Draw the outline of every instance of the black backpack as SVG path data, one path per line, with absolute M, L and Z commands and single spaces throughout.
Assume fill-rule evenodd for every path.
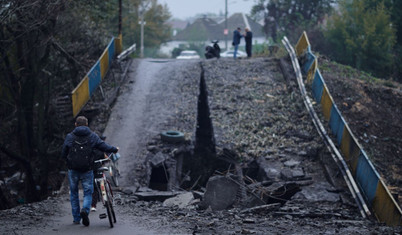
M 69 153 L 67 157 L 67 163 L 68 169 L 77 170 L 75 171 L 85 172 L 93 169 L 94 161 L 93 150 L 90 141 L 89 142 L 90 135 L 84 136 L 77 136 L 73 134 L 74 138 L 74 140 L 70 149 Z

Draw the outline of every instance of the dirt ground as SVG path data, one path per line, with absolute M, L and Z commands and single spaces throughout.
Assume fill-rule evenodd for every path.
M 105 112 L 111 112 L 108 122 L 105 115 L 92 118 L 91 128 L 105 126 L 105 131 L 101 130 L 107 137 L 107 142 L 120 146 L 122 157 L 119 164 L 122 172 L 121 187 L 115 189 L 115 207 L 118 222 L 113 229 L 108 228 L 106 220 L 99 220 L 96 213 L 90 214 L 91 226 L 87 228 L 81 225 L 73 226 L 67 192 L 38 203 L 24 205 L 8 210 L 0 211 L 1 228 L 0 234 L 110 234 L 114 233 L 123 234 L 339 234 L 401 234 L 401 228 L 391 228 L 372 221 L 362 219 L 347 190 L 342 183 L 331 185 L 321 164 L 327 155 L 324 144 L 318 137 L 306 111 L 294 83 L 285 80 L 281 73 L 277 59 L 255 58 L 247 60 L 235 60 L 229 58 L 218 60 L 193 60 L 189 61 L 169 60 L 135 60 L 131 65 L 128 76 L 122 85 L 118 99 L 112 109 L 105 108 Z M 161 143 L 159 133 L 164 130 L 178 130 L 184 133 L 189 146 L 193 145 L 196 126 L 198 97 L 201 66 L 204 66 L 211 116 L 214 127 L 218 156 L 226 148 L 239 154 L 242 167 L 251 168 L 248 164 L 255 158 L 262 157 L 267 163 L 275 183 L 285 183 L 291 180 L 282 177 L 288 172 L 302 173 L 305 184 L 299 183 L 301 190 L 285 203 L 278 205 L 250 211 L 240 205 L 236 205 L 225 210 L 215 211 L 208 209 L 203 209 L 196 203 L 182 207 L 165 205 L 161 202 L 140 200 L 132 194 L 140 187 L 144 188 L 149 180 L 149 171 L 145 160 L 158 151 L 173 155 L 179 147 Z
M 320 70 L 337 105 L 359 142 L 363 147 L 378 171 L 388 186 L 392 193 L 399 194 L 399 204 L 402 205 L 402 115 L 402 88 L 401 84 L 376 80 L 363 72 L 331 62 L 324 58 L 320 59 Z

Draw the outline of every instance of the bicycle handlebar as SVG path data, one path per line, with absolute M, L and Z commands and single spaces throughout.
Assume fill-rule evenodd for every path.
M 106 159 L 102 159 L 94 161 L 94 163 L 100 163 L 105 161 L 109 161 L 112 159 L 108 158 L 104 158 Z
M 109 161 L 113 160 L 109 157 L 113 156 L 111 155 L 115 153 L 111 153 L 108 155 L 106 154 L 107 157 L 103 159 L 100 159 L 93 162 L 96 163 L 100 163 L 105 161 Z

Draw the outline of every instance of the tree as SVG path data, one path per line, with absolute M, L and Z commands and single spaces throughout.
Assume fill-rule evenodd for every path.
M 17 135 L 18 143 L 10 143 L 15 138 L 2 138 L 0 144 L 0 151 L 12 159 L 19 163 L 25 174 L 26 180 L 26 193 L 27 201 L 35 201 L 40 199 L 40 195 L 36 190 L 37 183 L 34 177 L 34 170 L 33 163 L 41 156 L 46 156 L 46 147 L 43 141 L 45 128 L 44 119 L 48 103 L 46 99 L 48 82 L 46 68 L 51 48 L 51 43 L 59 13 L 64 9 L 65 1 L 53 0 L 30 1 L 26 0 L 12 0 L 1 3 L 0 22 L 0 55 L 2 59 L 0 63 L 0 87 L 7 94 L 5 98 L 9 101 L 13 114 L 16 118 Z M 7 146 L 13 146 L 18 148 L 11 148 Z M 5 114 L 10 115 L 10 111 Z
M 166 24 L 171 16 L 166 6 L 158 4 L 157 0 L 149 0 L 150 2 L 149 9 L 145 13 L 144 19 L 146 23 L 144 30 L 144 38 L 145 56 L 154 56 L 156 52 L 160 45 L 170 39 L 170 26 Z M 124 3 L 123 11 L 124 9 L 123 20 L 123 42 L 126 47 L 130 46 L 135 43 L 136 43 L 138 53 L 140 50 L 140 35 L 139 14 L 140 4 L 142 0 L 130 0 Z
M 0 167 L 17 164 L 12 173 L 19 171 L 23 173 L 25 189 L 22 197 L 28 202 L 39 200 L 48 196 L 48 176 L 51 171 L 57 171 L 61 161 L 58 157 L 65 131 L 65 123 L 59 125 L 60 120 L 55 120 L 52 109 L 52 102 L 59 94 L 69 94 L 78 83 L 100 55 L 110 39 L 107 28 L 112 26 L 117 33 L 117 21 L 113 22 L 115 10 L 107 10 L 112 7 L 118 8 L 117 0 L 115 5 L 108 1 L 85 0 L 81 1 L 53 0 L 8 0 L 0 2 L 0 144 Z M 7 200 L 7 196 L 0 189 L 0 200 Z M 0 204 L 1 205 L 14 206 L 13 201 Z
M 386 10 L 382 2 L 377 4 L 376 7 L 369 7 L 368 2 L 361 0 L 356 0 L 352 1 L 342 1 L 340 5 L 340 10 L 339 14 L 335 14 L 329 22 L 328 29 L 324 34 L 331 47 L 331 56 L 338 61 L 372 73 L 377 76 L 384 77 L 388 76 L 392 72 L 393 59 L 392 50 L 395 43 L 395 32 L 392 26 L 389 13 Z
M 396 81 L 402 82 L 402 1 L 398 0 L 382 0 L 385 8 L 389 13 L 393 28 L 395 31 L 396 40 L 396 44 L 393 51 L 394 59 L 394 67 L 392 76 Z M 375 0 L 366 0 L 366 8 L 373 10 L 377 8 L 379 2 Z
M 251 15 L 255 18 L 263 18 L 265 23 L 264 30 L 267 35 L 271 36 L 275 43 L 277 42 L 279 37 L 286 35 L 288 38 L 293 39 L 298 38 L 303 30 L 307 28 L 312 27 L 318 24 L 332 8 L 331 3 L 335 2 L 332 0 L 264 0 L 260 0 L 252 9 Z

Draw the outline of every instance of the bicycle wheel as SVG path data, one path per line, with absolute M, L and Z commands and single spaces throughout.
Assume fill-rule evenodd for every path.
M 110 209 L 114 224 L 115 222 L 116 224 L 116 218 L 113 205 L 113 201 L 112 199 L 113 197 L 112 192 L 110 188 L 110 184 L 111 183 L 107 182 L 107 188 L 108 188 L 107 192 L 108 202 Z
M 113 228 L 114 227 L 112 219 L 112 211 L 111 206 L 112 206 L 109 200 L 109 198 L 107 202 L 105 202 L 105 204 L 106 208 L 109 222 L 111 228 Z

